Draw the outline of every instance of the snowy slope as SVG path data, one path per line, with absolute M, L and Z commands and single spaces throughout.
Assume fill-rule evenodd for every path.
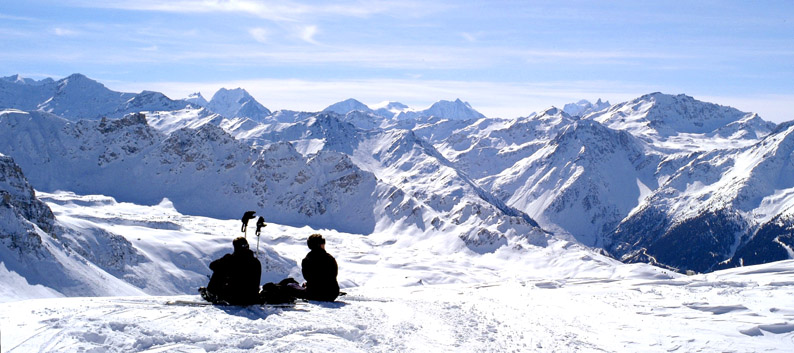
M 38 105 L 53 96 L 55 92 L 55 81 L 51 79 L 36 81 L 28 78 L 24 78 L 19 75 L 14 75 L 0 78 L 0 110 L 5 109 L 16 109 L 33 110 L 37 109 Z
M 166 135 L 150 127 L 142 115 L 132 115 L 118 120 L 84 121 L 74 123 L 40 112 L 0 114 L 0 150 L 14 156 L 37 188 L 47 191 L 68 190 L 88 194 L 106 194 L 123 201 L 132 201 L 145 204 L 157 204 L 165 197 L 169 198 L 178 210 L 190 214 L 235 218 L 240 209 L 258 209 L 267 212 L 273 219 L 286 224 L 311 224 L 356 232 L 370 232 L 374 226 L 372 193 L 375 189 L 375 177 L 352 164 L 346 156 L 333 152 L 325 152 L 306 158 L 288 143 L 277 143 L 261 148 L 254 148 L 235 140 L 221 129 L 211 124 L 205 124 L 194 130 L 185 128 Z
M 478 285 L 457 285 L 355 289 L 339 303 L 301 303 L 292 308 L 249 307 L 171 306 L 163 303 L 174 298 L 193 299 L 197 296 L 166 297 L 84 298 L 27 301 L 0 305 L 0 319 L 9 327 L 3 330 L 4 346 L 14 351 L 83 351 L 98 350 L 111 352 L 194 351 L 244 352 L 249 351 L 289 352 L 303 351 L 356 352 L 513 352 L 517 351 L 584 352 L 597 351 L 620 352 L 785 352 L 790 350 L 794 333 L 791 309 L 783 304 L 793 295 L 790 262 L 684 279 L 619 279 L 607 278 L 510 280 Z
M 71 246 L 64 231 L 56 221 L 50 208 L 39 200 L 20 169 L 11 158 L 0 155 L 0 232 L 0 283 L 0 301 L 4 302 L 31 298 L 64 296 L 141 295 L 143 292 L 124 281 L 107 273 L 79 254 L 81 248 Z M 116 240 L 112 245 L 116 255 L 126 254 L 130 248 L 128 242 L 122 238 Z M 115 261 L 125 261 L 116 257 Z M 98 252 L 92 256 L 100 256 Z
M 481 255 L 453 246 L 455 237 L 393 242 L 406 234 L 379 233 L 368 236 L 322 231 L 328 240 L 327 248 L 338 259 L 343 290 L 349 293 L 334 303 L 300 302 L 292 307 L 230 307 L 166 305 L 169 300 L 200 300 L 196 294 L 173 296 L 131 296 L 107 298 L 69 298 L 26 300 L 0 304 L 0 321 L 3 347 L 10 351 L 99 351 L 122 352 L 181 351 L 291 351 L 404 352 L 605 351 L 667 352 L 672 351 L 787 351 L 794 339 L 794 311 L 785 305 L 794 293 L 794 262 L 788 261 L 688 277 L 645 265 L 617 263 L 572 243 L 555 240 L 545 247 L 504 248 L 497 252 Z M 143 251 L 158 249 L 199 249 L 205 244 L 228 245 L 233 234 L 217 235 L 230 228 L 238 232 L 239 222 L 184 216 L 163 210 L 162 206 L 103 205 L 107 198 L 59 194 L 49 195 L 56 214 L 68 228 L 89 220 L 99 227 L 115 229 Z M 306 253 L 305 236 L 317 230 L 272 224 L 265 228 L 261 245 L 289 259 L 299 260 Z M 163 222 L 172 222 L 172 228 L 191 237 L 167 236 Z M 181 273 L 187 264 L 173 260 L 173 273 Z M 300 276 L 292 261 L 291 274 Z
M 133 113 L 152 111 L 172 111 L 185 109 L 191 106 L 189 102 L 182 100 L 172 100 L 159 92 L 147 91 L 143 91 L 128 100 L 122 104 L 113 112 L 107 115 L 107 117 L 121 117 L 128 114 Z
M 490 186 L 498 196 L 508 204 L 526 212 L 541 223 L 544 227 L 551 228 L 555 225 L 585 244 L 592 246 L 601 246 L 603 242 L 599 234 L 610 230 L 622 220 L 637 203 L 646 188 L 655 189 L 655 181 L 651 177 L 655 167 L 652 156 L 646 156 L 644 145 L 628 133 L 611 130 L 596 122 L 584 120 L 565 127 L 560 133 L 531 155 L 518 161 L 511 167 L 484 181 L 485 186 Z
M 612 250 L 621 256 L 631 255 L 643 250 L 659 261 L 679 268 L 708 271 L 721 262 L 729 259 L 752 239 L 759 226 L 773 221 L 782 228 L 774 236 L 766 235 L 763 247 L 777 248 L 778 256 L 769 255 L 768 261 L 788 259 L 788 249 L 793 243 L 790 236 L 778 237 L 789 233 L 785 225 L 794 202 L 794 157 L 794 124 L 782 124 L 771 134 L 756 144 L 747 148 L 698 154 L 668 177 L 663 185 L 628 217 L 612 235 Z M 734 265 L 741 265 L 741 255 L 733 260 Z M 760 248 L 761 244 L 754 244 L 753 248 Z M 760 256 L 756 254 L 754 264 Z
M 183 128 L 188 128 L 195 129 L 206 124 L 212 124 L 218 126 L 222 124 L 224 120 L 228 120 L 216 113 L 210 111 L 205 108 L 199 108 L 187 107 L 189 108 L 167 111 L 148 111 L 144 112 L 148 124 L 152 127 L 167 135 Z
M 417 133 L 432 141 L 443 154 L 469 175 L 481 181 L 485 186 L 489 183 L 486 178 L 498 175 L 519 161 L 532 155 L 557 135 L 561 130 L 575 122 L 573 118 L 557 108 L 552 107 L 536 115 L 511 120 L 491 119 L 483 119 L 476 122 L 445 121 L 435 124 L 427 124 L 414 128 Z
M 524 214 L 505 205 L 455 169 L 430 145 L 404 130 L 383 134 L 373 133 L 372 138 L 330 115 L 321 114 L 302 124 L 288 125 L 268 136 L 275 141 L 263 148 L 254 148 L 235 140 L 215 125 L 205 124 L 194 130 L 183 128 L 166 135 L 150 127 L 143 115 L 132 115 L 118 120 L 84 121 L 74 123 L 38 112 L 0 114 L 0 125 L 6 133 L 0 149 L 16 156 L 22 167 L 31 170 L 29 177 L 40 190 L 72 190 L 79 193 L 107 194 L 121 200 L 156 205 L 165 196 L 183 213 L 220 217 L 236 217 L 240 209 L 257 209 L 267 213 L 276 222 L 295 225 L 306 224 L 368 234 L 378 227 L 411 226 L 433 233 L 452 232 L 484 251 L 506 244 L 514 238 L 545 237 Z M 322 140 L 322 147 L 304 156 L 295 147 Z M 44 145 L 26 141 L 53 141 Z
M 415 227 L 426 233 L 456 233 L 474 248 L 487 251 L 508 243 L 514 237 L 531 237 L 541 239 L 545 237 L 527 216 L 509 207 L 479 186 L 445 159 L 431 144 L 419 138 L 411 130 L 361 130 L 332 113 L 320 113 L 298 124 L 282 124 L 260 132 L 255 138 L 261 143 L 271 143 L 275 141 L 288 141 L 310 155 L 317 152 L 328 151 L 338 152 L 350 157 L 352 163 L 375 176 L 378 185 L 373 196 L 375 203 L 375 219 L 380 222 L 377 229 L 407 226 Z

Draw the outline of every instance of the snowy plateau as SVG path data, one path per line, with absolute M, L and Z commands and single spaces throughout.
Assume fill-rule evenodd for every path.
M 61 80 L 0 77 L 0 352 L 601 352 L 791 352 L 794 341 L 794 122 L 774 124 L 750 113 L 680 95 L 653 93 L 617 104 L 582 101 L 510 119 L 486 117 L 463 100 L 440 101 L 423 110 L 393 101 L 369 106 L 350 98 L 318 112 L 271 111 L 242 89 L 221 89 L 208 101 L 198 92 L 185 99 L 171 99 L 159 92 L 121 93 L 77 73 Z M 300 267 L 308 234 L 322 233 L 340 266 L 339 282 L 346 294 L 333 303 L 299 302 L 290 306 L 223 306 L 175 304 L 201 301 L 195 289 L 208 283 L 209 262 L 231 251 L 231 239 L 241 235 L 239 216 L 252 209 L 268 221 L 260 237 L 246 234 L 263 265 L 262 283 L 293 277 L 302 282 Z

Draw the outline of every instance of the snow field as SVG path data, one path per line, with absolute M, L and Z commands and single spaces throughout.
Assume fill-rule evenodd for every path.
M 565 351 L 654 352 L 731 351 L 735 352 L 788 351 L 794 342 L 794 311 L 790 306 L 794 283 L 794 260 L 777 264 L 767 275 L 778 282 L 749 275 L 746 269 L 711 279 L 701 276 L 665 280 L 557 279 L 385 288 L 349 288 L 348 294 L 335 303 L 301 302 L 290 308 L 258 307 L 177 306 L 164 304 L 173 299 L 198 300 L 198 296 L 43 299 L 1 304 L 4 352 L 42 351 L 179 352 L 233 352 L 252 351 L 295 352 L 490 352 Z
M 260 246 L 264 282 L 292 276 L 302 281 L 298 264 L 306 252 L 305 239 L 310 233 L 321 232 L 327 239 L 327 248 L 340 264 L 339 282 L 347 294 L 334 303 L 300 302 L 293 307 L 231 307 L 166 305 L 173 300 L 199 301 L 194 288 L 206 283 L 207 263 L 231 250 L 230 240 L 239 234 L 240 221 L 181 215 L 167 200 L 153 207 L 117 202 L 107 196 L 39 193 L 57 216 L 59 227 L 84 230 L 84 234 L 116 234 L 126 238 L 143 259 L 126 263 L 123 269 L 111 268 L 121 278 L 131 280 L 150 296 L 52 298 L 27 300 L 11 297 L 0 304 L 0 350 L 4 352 L 390 352 L 718 352 L 790 351 L 794 343 L 794 260 L 688 277 L 643 264 L 626 265 L 604 257 L 574 243 L 552 239 L 545 248 L 522 243 L 480 255 L 471 251 L 455 235 L 431 237 L 397 229 L 365 236 L 334 231 L 269 224 L 263 231 Z M 37 293 L 45 288 L 12 281 L 21 293 Z M 98 254 L 104 250 L 101 238 L 94 246 Z

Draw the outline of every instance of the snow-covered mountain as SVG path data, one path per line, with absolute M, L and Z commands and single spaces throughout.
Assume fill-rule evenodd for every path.
M 500 119 L 483 117 L 464 102 L 440 102 L 420 113 L 397 103 L 371 108 L 351 99 L 319 113 L 283 111 L 256 116 L 239 115 L 253 105 L 242 89 L 218 98 L 218 111 L 201 106 L 202 96 L 175 101 L 153 91 L 131 94 L 111 105 L 113 92 L 83 77 L 37 81 L 14 76 L 0 79 L 0 313 L 4 344 L 15 350 L 149 351 L 154 350 L 322 350 L 330 343 L 345 351 L 680 350 L 786 350 L 794 333 L 793 313 L 779 304 L 792 296 L 791 261 L 692 276 L 633 262 L 647 262 L 671 269 L 702 272 L 794 258 L 794 123 L 770 124 L 757 116 L 680 95 L 651 94 L 595 112 L 572 115 L 554 107 L 527 117 Z M 195 288 L 207 283 L 208 263 L 230 251 L 230 240 L 240 234 L 239 215 L 253 209 L 270 223 L 256 243 L 263 268 L 262 283 L 290 276 L 303 280 L 298 263 L 305 254 L 306 235 L 321 231 L 339 264 L 340 285 L 349 294 L 333 304 L 301 303 L 292 308 L 245 307 L 181 307 L 164 304 L 172 298 L 196 300 Z M 88 298 L 18 301 L 22 299 L 65 296 L 126 296 L 106 299 Z M 92 121 L 65 115 L 95 111 L 109 109 Z M 200 319 L 201 331 L 180 323 Z
M 374 227 L 372 194 L 375 187 L 374 177 L 351 164 L 347 157 L 333 152 L 324 152 L 309 158 L 302 156 L 288 143 L 277 143 L 262 149 L 255 149 L 236 140 L 215 125 L 205 124 L 196 129 L 183 128 L 167 135 L 150 127 L 142 115 L 131 115 L 119 120 L 83 121 L 73 123 L 42 112 L 8 112 L 0 115 L 3 139 L 0 149 L 15 156 L 24 169 L 29 170 L 28 177 L 39 190 L 71 190 L 79 193 L 111 195 L 121 200 L 147 204 L 157 204 L 165 197 L 169 198 L 177 209 L 185 213 L 235 219 L 239 210 L 252 208 L 265 211 L 271 218 L 285 224 L 312 224 L 358 232 L 366 232 Z M 24 143 L 33 140 L 50 142 L 39 144 Z
M 5 125 L 1 152 L 12 156 L 28 171 L 31 182 L 42 190 L 66 189 L 81 193 L 102 193 L 122 200 L 154 205 L 167 196 L 182 213 L 228 217 L 210 209 L 244 207 L 265 208 L 286 225 L 308 224 L 362 233 L 408 225 L 424 232 L 455 232 L 473 249 L 487 251 L 525 237 L 544 242 L 534 222 L 556 235 L 606 249 L 624 261 L 650 261 L 676 268 L 702 271 L 753 261 L 789 256 L 785 233 L 790 224 L 786 159 L 785 146 L 784 128 L 765 121 L 758 116 L 683 95 L 650 94 L 619 104 L 580 102 L 568 110 L 584 116 L 573 116 L 557 108 L 515 119 L 486 118 L 461 101 L 440 101 L 424 111 L 415 111 L 395 102 L 371 108 L 353 99 L 337 103 L 320 113 L 285 111 L 265 114 L 243 89 L 219 91 L 205 109 L 186 100 L 172 101 L 154 91 L 133 95 L 113 112 L 146 111 L 146 117 L 137 115 L 118 120 L 67 122 L 37 111 L 6 111 L 0 120 Z M 7 76 L 0 81 L 6 87 L 46 86 L 55 83 Z M 686 235 L 706 224 L 720 224 L 711 230 L 720 236 L 699 238 Z M 27 91 L 1 91 L 0 102 L 20 100 L 20 92 L 42 92 L 29 87 Z M 751 248 L 776 248 L 775 256 L 748 255 Z M 688 255 L 674 259 L 659 254 L 673 254 L 685 242 Z M 238 116 L 250 106 L 263 113 L 257 117 Z M 523 225 L 505 227 L 511 217 L 523 220 Z M 199 199 L 217 199 L 215 203 L 202 205 Z M 471 208 L 477 216 L 463 220 Z M 783 146 L 781 151 L 767 150 L 774 145 Z M 120 191 L 118 185 L 134 185 Z M 354 186 L 341 182 L 354 179 Z
M 355 112 L 374 115 L 387 120 L 396 119 L 407 119 L 426 118 L 433 117 L 442 119 L 463 120 L 480 119 L 486 117 L 473 109 L 470 104 L 459 99 L 452 101 L 441 100 L 435 103 L 428 108 L 423 110 L 414 110 L 403 104 L 398 102 L 385 102 L 378 104 L 372 108 L 354 99 L 351 98 L 346 100 L 333 104 L 322 110 L 325 112 L 332 112 L 344 116 L 350 113 Z
M 415 111 L 403 111 L 397 115 L 397 119 L 410 119 L 422 117 L 433 117 L 449 119 L 468 120 L 485 118 L 485 116 L 473 109 L 469 103 L 457 99 L 454 101 L 450 101 L 442 100 L 435 103 L 425 110 Z
M 375 104 L 372 108 L 377 115 L 389 118 L 393 118 L 397 117 L 401 113 L 410 110 L 410 107 L 406 105 L 399 102 L 386 101 L 378 104 Z
M 620 225 L 610 237 L 612 242 L 610 249 L 618 255 L 628 258 L 639 253 L 653 257 L 659 262 L 679 268 L 708 272 L 727 259 L 734 265 L 741 265 L 745 256 L 750 264 L 787 259 L 794 242 L 791 232 L 791 217 L 794 201 L 794 124 L 782 124 L 772 133 L 754 145 L 746 148 L 695 154 L 682 166 L 669 175 L 664 176 L 665 182 L 630 215 Z M 770 249 L 761 253 L 758 249 Z
M 143 204 L 156 204 L 166 196 L 180 212 L 216 217 L 236 217 L 240 209 L 259 209 L 276 222 L 293 225 L 306 224 L 366 234 L 379 227 L 409 224 L 423 230 L 456 232 L 471 245 L 487 247 L 505 243 L 511 238 L 542 236 L 530 218 L 503 204 L 456 170 L 429 144 L 418 139 L 409 131 L 369 135 L 341 121 L 334 115 L 320 114 L 303 124 L 294 124 L 260 137 L 260 141 L 272 140 L 263 148 L 254 148 L 234 139 L 214 124 L 204 124 L 195 129 L 182 128 L 167 135 L 149 126 L 143 114 L 131 115 L 119 120 L 83 121 L 73 123 L 45 113 L 35 112 L 7 112 L 0 115 L 0 124 L 4 132 L 0 150 L 17 156 L 19 163 L 31 171 L 28 176 L 41 191 L 70 190 L 83 194 L 101 194 Z M 48 144 L 23 146 L 30 139 L 54 141 Z M 301 148 L 311 144 L 322 145 L 302 154 L 293 146 Z M 385 152 L 373 146 L 385 144 L 389 157 L 385 163 Z M 445 183 L 434 182 L 439 176 Z
M 612 105 L 607 101 L 603 103 L 600 98 L 595 102 L 597 103 L 592 103 L 587 100 L 581 100 L 575 103 L 569 103 L 564 105 L 563 110 L 571 116 L 582 117 L 591 113 L 597 112 L 606 109 Z
M 148 91 L 143 91 L 128 100 L 121 105 L 112 113 L 108 114 L 108 117 L 121 117 L 128 114 L 133 113 L 155 111 L 172 111 L 184 109 L 190 107 L 190 103 L 183 100 L 172 100 L 160 92 Z
M 350 112 L 357 111 L 368 113 L 375 113 L 368 106 L 352 98 L 333 104 L 323 109 L 323 112 L 333 112 L 340 115 L 345 115 Z
M 248 118 L 257 121 L 261 121 L 271 114 L 271 111 L 266 108 L 254 99 L 248 92 L 241 88 L 231 89 L 220 88 L 213 96 L 206 106 L 206 108 L 223 116 L 229 118 Z
M 170 134 L 175 131 L 184 128 L 190 128 L 195 129 L 206 124 L 212 124 L 220 127 L 227 119 L 205 108 L 199 108 L 187 107 L 189 108 L 169 111 L 160 111 L 148 112 L 144 115 L 149 125 L 154 128 L 165 134 Z
M 309 155 L 324 151 L 333 151 L 350 157 L 353 164 L 375 175 L 378 181 L 377 195 L 373 195 L 378 206 L 375 212 L 387 227 L 403 224 L 411 224 L 423 231 L 434 232 L 457 232 L 466 243 L 477 249 L 493 249 L 495 244 L 504 245 L 509 239 L 517 237 L 544 238 L 534 221 L 521 212 L 507 206 L 458 170 L 429 143 L 418 137 L 411 130 L 360 130 L 335 113 L 320 113 L 302 122 L 291 124 L 280 124 L 270 129 L 260 130 L 257 136 L 247 136 L 261 144 L 288 141 L 304 154 Z
M 764 121 L 754 114 L 742 112 L 734 108 L 699 101 L 689 96 L 681 94 L 673 96 L 656 92 L 646 95 L 633 100 L 612 106 L 608 109 L 585 116 L 585 118 L 597 121 L 613 129 L 627 131 L 638 137 L 665 147 L 671 147 L 684 145 L 693 138 L 711 137 L 721 137 L 733 140 L 754 140 L 767 134 L 774 128 L 774 124 Z M 699 148 L 710 149 L 714 145 L 700 141 Z M 668 140 L 674 143 L 665 145 Z
M 186 98 L 184 100 L 194 105 L 194 107 L 206 107 L 209 103 L 202 95 L 200 92 L 196 92 L 191 94 Z
M 9 157 L 0 155 L 0 226 L 0 280 L 3 284 L 0 289 L 4 301 L 40 297 L 93 295 L 140 295 L 144 293 L 122 280 L 105 272 L 76 252 L 87 249 L 77 246 L 65 239 L 71 239 L 58 224 L 50 208 L 36 197 L 35 193 L 22 172 L 21 168 Z M 124 238 L 114 239 L 114 256 L 134 255 Z M 85 229 L 79 236 L 86 238 L 94 236 L 89 229 Z M 118 257 L 111 260 L 118 262 L 134 261 L 130 258 L 124 259 Z M 102 256 L 100 252 L 91 252 L 91 256 L 96 259 Z
M 34 227 L 47 233 L 52 233 L 54 229 L 54 217 L 50 209 L 42 202 L 36 198 L 35 192 L 24 175 L 20 167 L 10 157 L 0 154 L 0 195 L 4 222 L 2 235 L 13 237 L 26 234 L 30 237 L 35 237 Z M 10 228 L 16 228 L 20 231 L 15 231 Z
M 41 110 L 74 121 L 82 119 L 99 119 L 103 117 L 113 117 L 117 118 L 130 113 L 145 111 L 169 111 L 187 108 L 189 102 L 182 100 L 172 100 L 159 92 L 145 91 L 138 94 L 116 92 L 109 89 L 100 83 L 80 74 L 74 74 L 57 81 L 48 78 L 40 81 L 22 78 L 18 75 L 0 79 L 0 109 L 17 109 L 26 111 Z
M 100 83 L 80 74 L 74 74 L 65 78 L 55 81 L 48 79 L 37 81 L 17 79 L 13 81 L 9 79 L 0 80 L 0 109 L 6 108 L 26 110 L 41 110 L 73 120 L 84 119 L 97 119 L 101 117 L 110 115 L 135 96 L 134 94 L 114 92 Z
M 728 235 L 728 249 L 719 250 L 705 240 L 691 240 L 685 247 L 689 250 L 700 248 L 699 252 L 680 261 L 661 257 L 649 257 L 642 245 L 627 250 L 616 244 L 636 244 L 640 238 L 650 241 L 655 238 L 645 228 L 657 223 L 659 235 L 673 230 L 673 223 L 650 222 L 638 209 L 672 209 L 668 202 L 687 207 L 706 224 L 714 224 L 708 213 L 709 206 L 693 207 L 703 203 L 699 195 L 681 191 L 685 201 L 674 201 L 669 192 L 662 192 L 676 170 L 692 164 L 703 152 L 688 151 L 713 151 L 704 162 L 696 164 L 697 170 L 711 170 L 702 174 L 680 181 L 681 189 L 691 185 L 711 185 L 734 163 L 749 159 L 731 152 L 769 143 L 760 139 L 770 132 L 774 124 L 761 120 L 757 115 L 694 100 L 689 97 L 651 94 L 578 120 L 555 108 L 530 117 L 504 121 L 485 119 L 473 124 L 458 124 L 448 121 L 436 121 L 410 127 L 433 144 L 457 167 L 509 205 L 525 212 L 547 229 L 570 234 L 586 244 L 605 247 L 627 261 L 655 261 L 681 269 L 704 271 L 715 268 L 717 263 L 730 259 L 740 243 L 737 237 L 752 238 L 751 234 Z M 768 196 L 767 205 L 751 204 L 742 212 L 766 215 L 761 220 L 751 222 L 735 217 L 743 223 L 732 227 L 746 229 L 744 223 L 759 224 L 778 216 L 778 232 L 788 229 L 784 220 L 788 219 L 782 211 L 788 207 L 785 198 L 773 198 L 773 189 L 785 195 L 792 186 L 780 185 L 776 190 L 773 176 L 744 189 L 762 192 L 755 196 L 756 201 Z M 775 260 L 788 256 L 787 244 L 776 237 L 770 246 L 779 248 Z M 614 237 L 618 223 L 625 229 L 620 236 Z M 677 246 L 665 250 L 670 254 L 683 251 Z M 772 152 L 762 152 L 759 160 L 767 160 Z M 664 137 L 650 126 L 663 127 Z M 727 190 L 723 184 L 713 184 L 711 188 Z M 699 114 L 705 114 L 706 123 L 698 122 Z M 734 232 L 728 227 L 716 233 Z M 629 222 L 639 227 L 626 230 Z M 647 116 L 655 117 L 652 125 Z M 702 257 L 703 252 L 714 255 Z

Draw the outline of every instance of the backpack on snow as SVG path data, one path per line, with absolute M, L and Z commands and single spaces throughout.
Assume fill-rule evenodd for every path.
M 301 293 L 303 292 L 297 281 L 292 278 L 286 278 L 277 284 L 270 282 L 263 285 L 260 294 L 261 300 L 266 304 L 277 304 L 294 303 L 296 299 L 302 297 Z

